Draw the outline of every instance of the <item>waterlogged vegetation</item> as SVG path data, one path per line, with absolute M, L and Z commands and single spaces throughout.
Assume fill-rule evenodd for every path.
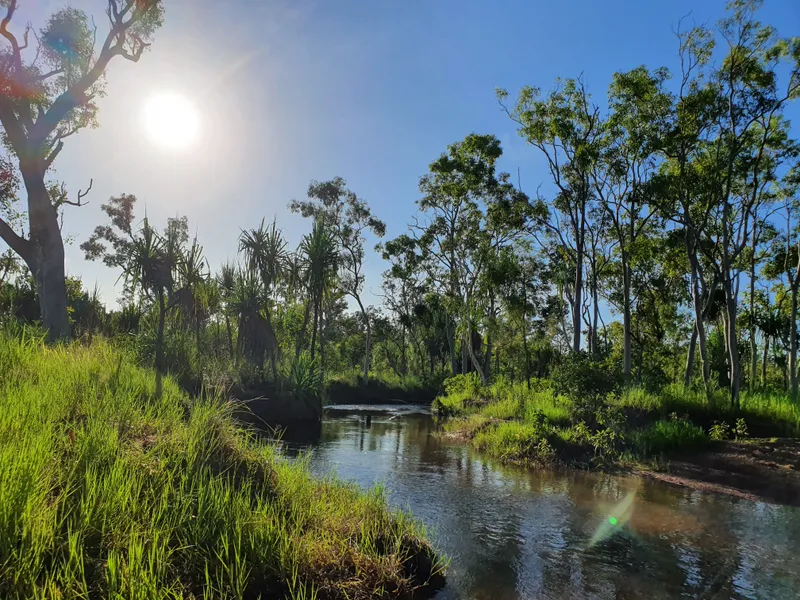
M 136 367 L 108 342 L 96 342 L 90 347 L 44 347 L 40 336 L 16 333 L 0 337 L 0 595 L 4 598 L 106 597 L 111 598 L 248 598 L 282 596 L 297 598 L 366 598 L 405 595 L 437 575 L 440 565 L 419 524 L 404 513 L 389 510 L 381 489 L 364 490 L 333 479 L 312 479 L 303 460 L 290 463 L 276 456 L 276 449 L 236 427 L 227 405 L 213 398 L 188 398 L 171 378 L 165 378 L 161 395 L 156 394 L 154 373 Z

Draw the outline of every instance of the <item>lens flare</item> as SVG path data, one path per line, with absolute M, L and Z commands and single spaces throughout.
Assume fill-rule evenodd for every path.
M 634 504 L 638 489 L 638 484 L 634 489 L 630 490 L 623 499 L 610 510 L 606 512 L 607 517 L 603 519 L 589 542 L 589 548 L 607 539 L 620 532 L 624 526 L 632 517 L 634 509 Z

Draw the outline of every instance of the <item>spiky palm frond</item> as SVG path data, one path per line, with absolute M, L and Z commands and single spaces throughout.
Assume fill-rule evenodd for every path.
M 258 228 L 242 231 L 239 240 L 239 250 L 246 256 L 248 268 L 259 273 L 265 289 L 269 292 L 280 279 L 283 274 L 288 256 L 286 249 L 287 244 L 275 221 L 268 227 L 263 219 Z

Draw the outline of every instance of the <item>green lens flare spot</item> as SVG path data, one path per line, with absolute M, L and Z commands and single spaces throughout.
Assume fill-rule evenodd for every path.
M 609 518 L 609 523 L 614 526 L 615 526 L 618 524 L 618 520 L 614 517 L 613 516 Z

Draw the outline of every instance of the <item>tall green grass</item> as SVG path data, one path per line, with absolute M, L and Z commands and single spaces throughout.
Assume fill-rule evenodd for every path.
M 227 406 L 213 399 L 190 400 L 167 378 L 162 398 L 156 398 L 153 373 L 133 366 L 102 340 L 89 347 L 45 348 L 38 337 L 22 338 L 0 333 L 0 597 L 5 598 L 268 598 L 273 597 L 368 598 L 409 593 L 414 585 L 423 583 L 439 565 L 420 525 L 404 514 L 388 510 L 382 490 L 363 491 L 333 479 L 314 480 L 303 463 L 289 463 L 276 456 L 274 448 L 237 429 Z

